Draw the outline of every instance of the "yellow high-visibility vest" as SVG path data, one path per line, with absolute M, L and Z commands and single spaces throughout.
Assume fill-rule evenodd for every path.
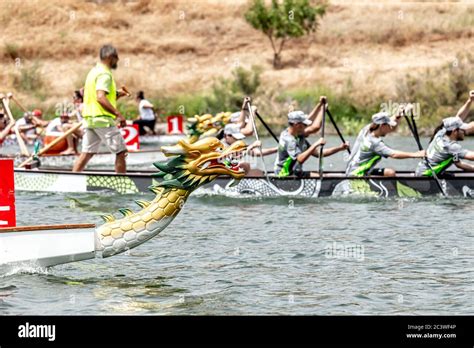
M 98 103 L 96 93 L 96 84 L 98 76 L 102 74 L 109 74 L 112 82 L 109 88 L 109 92 L 106 96 L 112 106 L 116 107 L 116 86 L 110 69 L 102 63 L 97 63 L 97 65 L 91 69 L 87 76 L 84 89 L 84 93 L 83 116 L 89 124 L 95 121 L 89 118 L 95 118 L 103 116 L 107 116 L 115 119 L 116 116 L 106 110 Z

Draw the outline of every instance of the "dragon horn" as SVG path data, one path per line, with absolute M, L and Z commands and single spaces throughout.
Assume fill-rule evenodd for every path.
M 158 194 L 164 189 L 161 187 L 156 185 L 152 185 L 148 187 L 150 191 L 154 193 L 154 194 Z
M 140 208 L 144 208 L 148 207 L 151 203 L 151 202 L 143 200 L 135 200 L 135 202 Z
M 125 217 L 129 216 L 133 214 L 133 211 L 127 208 L 121 208 L 123 209 L 119 209 L 119 212 Z
M 115 221 L 115 217 L 111 214 L 107 214 L 99 216 L 107 223 L 107 222 L 111 222 Z

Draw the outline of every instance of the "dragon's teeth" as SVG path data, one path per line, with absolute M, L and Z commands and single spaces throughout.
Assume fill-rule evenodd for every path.
M 202 166 L 201 169 L 205 169 L 210 165 L 210 161 L 205 162 Z

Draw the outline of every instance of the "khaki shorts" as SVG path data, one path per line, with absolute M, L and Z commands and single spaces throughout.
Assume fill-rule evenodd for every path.
M 119 129 L 115 126 L 111 127 L 99 128 L 85 128 L 84 131 L 82 146 L 82 152 L 95 154 L 99 152 L 100 145 L 103 141 L 112 153 L 117 154 L 122 152 L 127 151 L 126 145 Z

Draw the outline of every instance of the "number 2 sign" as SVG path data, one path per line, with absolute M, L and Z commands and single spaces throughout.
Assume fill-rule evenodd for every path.
M 134 124 L 135 125 L 129 125 L 120 129 L 128 150 L 131 151 L 135 151 L 139 150 L 140 146 L 139 145 L 139 129 L 138 125 Z

